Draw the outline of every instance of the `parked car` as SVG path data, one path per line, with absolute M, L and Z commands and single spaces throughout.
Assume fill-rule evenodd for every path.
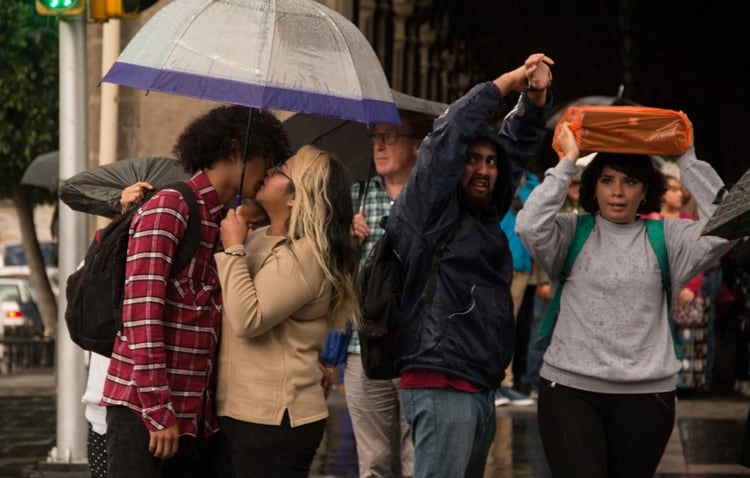
M 15 266 L 26 265 L 27 263 L 24 250 L 22 244 L 18 243 L 19 244 L 7 244 L 2 247 L 2 263 L 0 265 L 9 266 Z M 58 260 L 58 248 L 56 243 L 52 242 L 40 242 L 39 244 L 43 261 L 46 266 L 57 266 Z
M 28 278 L 18 277 L 0 277 L 0 313 L 0 336 L 5 337 L 16 336 L 23 337 L 44 335 L 44 325 Z
M 29 265 L 18 265 L 14 266 L 6 266 L 0 267 L 0 278 L 19 278 L 28 280 L 29 282 L 31 273 Z M 59 279 L 58 268 L 54 266 L 47 266 L 45 269 L 53 292 L 55 296 L 59 295 Z

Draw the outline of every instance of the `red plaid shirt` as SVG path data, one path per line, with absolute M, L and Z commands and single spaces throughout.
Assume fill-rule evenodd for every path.
M 191 263 L 174 277 L 170 276 L 171 263 L 179 243 L 185 232 L 189 208 L 177 190 L 166 190 L 159 192 L 145 203 L 135 215 L 131 224 L 123 308 L 123 327 L 116 339 L 102 399 L 104 405 L 124 405 L 137 412 L 149 430 L 158 430 L 177 425 L 180 434 L 197 435 L 199 418 L 204 417 L 206 435 L 218 429 L 213 404 L 215 359 L 221 321 L 221 294 L 213 253 L 219 238 L 219 225 L 223 208 L 216 191 L 202 172 L 197 172 L 187 183 L 196 193 L 202 221 L 201 242 Z

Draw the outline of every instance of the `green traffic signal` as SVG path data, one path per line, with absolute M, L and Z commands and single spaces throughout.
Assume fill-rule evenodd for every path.
M 68 8 L 74 5 L 74 0 L 43 0 L 40 2 L 48 8 L 53 9 L 61 9 Z
M 36 0 L 36 8 L 37 12 L 43 15 L 63 15 L 68 16 L 77 15 L 83 12 L 86 6 L 86 0 Z

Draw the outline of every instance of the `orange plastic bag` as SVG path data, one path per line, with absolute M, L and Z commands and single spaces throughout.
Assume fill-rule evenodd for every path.
M 692 126 L 687 116 L 679 111 L 639 106 L 614 106 L 589 105 L 585 106 L 572 106 L 567 109 L 555 129 L 552 146 L 561 158 L 563 153 L 556 144 L 562 123 L 569 122 L 581 153 L 602 152 L 616 152 L 634 154 L 665 155 L 682 155 L 693 142 Z

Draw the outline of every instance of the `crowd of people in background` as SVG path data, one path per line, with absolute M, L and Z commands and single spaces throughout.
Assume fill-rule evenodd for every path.
M 556 144 L 563 153 L 559 163 L 539 176 L 529 169 L 547 137 L 545 123 L 552 106 L 552 58 L 536 52 L 520 66 L 476 86 L 435 120 L 400 110 L 401 125 L 375 124 L 370 131 L 374 175 L 351 185 L 343 161 L 309 144 L 292 153 L 281 123 L 268 112 L 253 110 L 249 129 L 247 107 L 219 107 L 194 120 L 177 140 L 175 154 L 191 177 L 187 181 L 201 206 L 201 245 L 189 267 L 172 275 L 172 257 L 185 232 L 188 209 L 178 190 L 164 189 L 144 201 L 145 182 L 123 190 L 122 208 L 138 207 L 131 226 L 122 327 L 111 358 L 92 356 L 85 401 L 90 424 L 89 459 L 93 477 L 306 477 L 323 436 L 335 367 L 344 367 L 342 388 L 352 422 L 361 477 L 481 477 L 496 430 L 496 407 L 536 405 L 544 450 L 553 476 L 653 476 L 673 428 L 682 357 L 673 337 L 690 324 L 673 319 L 699 303 L 700 321 L 711 322 L 721 313 L 722 260 L 732 260 L 731 280 L 748 287 L 748 246 L 722 258 L 736 243 L 699 233 L 716 206 L 711 202 L 723 183 L 710 165 L 696 158 L 694 148 L 658 167 L 649 155 L 601 152 L 583 159 L 571 129 L 564 124 Z M 362 368 L 357 330 L 361 323 L 353 278 L 385 231 L 401 262 L 404 286 L 395 380 L 370 379 Z M 449 232 L 432 291 L 426 297 L 423 280 L 437 243 Z M 505 95 L 518 94 L 518 102 L 499 125 L 490 121 Z M 745 334 L 750 335 L 750 304 L 738 287 L 730 291 L 736 308 L 745 312 Z M 334 359 L 326 346 L 334 333 L 344 337 L 344 354 Z M 750 396 L 750 371 L 744 367 L 737 389 Z M 528 327 L 528 342 L 517 343 L 517 327 Z M 236 209 L 236 191 L 250 201 Z M 659 249 L 670 259 L 664 266 Z

